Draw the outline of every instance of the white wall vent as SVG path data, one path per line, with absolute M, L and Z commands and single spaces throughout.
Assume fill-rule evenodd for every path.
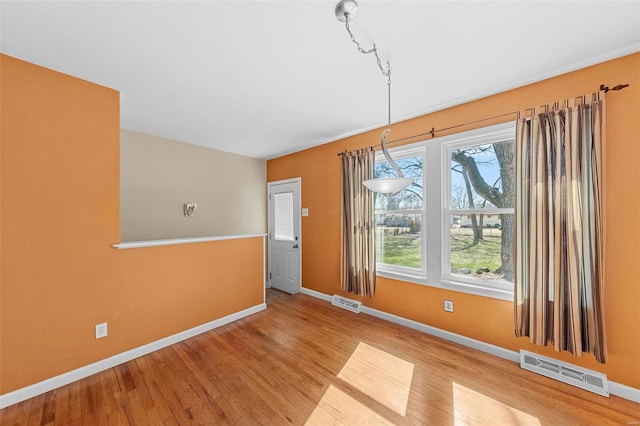
M 362 303 L 358 301 L 352 300 L 336 294 L 334 294 L 332 298 L 331 304 L 356 313 L 360 313 Z
M 558 380 L 603 396 L 609 397 L 609 389 L 606 375 L 601 373 L 590 370 L 530 352 L 522 350 L 520 352 L 521 357 L 520 364 L 521 368 Z

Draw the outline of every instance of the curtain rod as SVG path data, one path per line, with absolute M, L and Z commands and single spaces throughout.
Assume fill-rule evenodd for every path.
M 436 133 L 481 122 L 488 121 L 516 114 L 524 110 L 520 110 L 481 119 L 451 126 L 446 128 L 436 129 L 433 127 L 429 131 L 385 142 L 391 144 L 400 142 L 411 139 L 429 135 L 434 139 Z M 629 84 L 620 84 L 610 88 L 601 83 L 599 90 L 604 92 L 621 90 L 629 86 Z M 336 155 L 341 156 L 347 152 L 345 151 Z M 523 111 L 530 111 L 534 108 L 528 108 Z M 375 147 L 380 144 L 377 144 L 367 148 Z M 583 96 L 579 96 L 575 98 L 580 98 Z

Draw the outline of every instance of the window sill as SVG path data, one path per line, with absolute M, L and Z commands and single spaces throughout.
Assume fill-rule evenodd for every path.
M 476 285 L 469 283 L 465 283 L 448 280 L 435 281 L 429 280 L 425 277 L 416 276 L 395 272 L 386 271 L 382 270 L 378 270 L 376 275 L 380 277 L 438 288 L 470 294 L 478 296 L 513 302 L 514 296 L 513 291 L 490 288 Z

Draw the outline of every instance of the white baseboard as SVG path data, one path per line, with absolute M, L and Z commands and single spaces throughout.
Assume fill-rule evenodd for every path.
M 395 315 L 364 306 L 362 306 L 362 312 L 400 325 L 419 331 L 471 348 L 514 362 L 520 363 L 520 354 L 510 350 L 451 332 L 434 327 Z
M 609 388 L 609 393 L 616 396 L 633 401 L 640 404 L 640 390 L 626 385 L 610 381 L 608 382 Z
M 331 302 L 332 301 L 332 297 L 323 293 L 303 287 L 300 291 L 301 293 L 309 295 L 326 301 Z
M 520 353 L 506 349 L 484 342 L 434 327 L 392 314 L 371 308 L 363 305 L 361 312 L 376 317 L 419 331 L 465 346 L 514 362 L 520 364 Z M 609 393 L 635 402 L 640 403 L 640 390 L 629 386 L 609 381 Z M 326 301 L 331 303 L 331 296 L 310 289 L 302 288 L 300 292 Z
M 167 337 L 116 355 L 80 368 L 62 374 L 0 396 L 0 409 L 4 408 L 89 376 L 174 344 L 192 337 L 219 327 L 266 309 L 266 304 L 262 303 L 246 309 Z

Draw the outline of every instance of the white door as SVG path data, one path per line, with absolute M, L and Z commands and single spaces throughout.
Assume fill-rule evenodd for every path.
M 269 244 L 270 282 L 272 287 L 291 294 L 299 292 L 301 287 L 301 259 L 300 218 L 301 214 L 300 203 L 300 178 L 274 182 L 268 183 L 269 197 Z

